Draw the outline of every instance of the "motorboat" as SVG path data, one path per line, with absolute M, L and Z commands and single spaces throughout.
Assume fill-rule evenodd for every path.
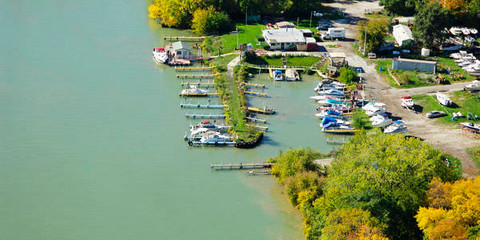
M 470 122 L 463 122 L 465 123 L 461 123 L 460 126 L 461 129 L 469 131 L 475 133 L 480 134 L 480 125 L 478 124 L 477 124 Z
M 206 96 L 208 93 L 208 91 L 204 89 L 197 88 L 197 86 L 193 86 L 193 85 L 189 87 L 191 88 L 183 89 L 180 94 L 182 96 Z
M 284 80 L 282 71 L 280 70 L 274 70 L 273 73 L 273 80 L 278 81 L 282 81 Z
M 225 145 L 232 141 L 232 137 L 227 135 L 218 135 L 220 134 L 213 132 L 215 133 L 209 133 L 204 135 L 200 140 L 200 144 L 210 145 L 214 145 L 216 146 L 221 145 Z
M 393 133 L 405 133 L 407 130 L 407 128 L 402 121 L 394 121 L 393 123 L 384 129 L 384 133 L 388 134 Z
M 452 105 L 452 101 L 451 100 L 446 94 L 440 93 L 436 93 L 436 97 L 438 101 L 441 105 L 448 106 Z
M 315 114 L 315 116 L 321 119 L 328 117 L 338 119 L 342 119 L 346 118 L 342 115 L 342 113 L 337 111 L 331 110 L 324 110 L 319 113 Z
M 312 96 L 309 98 L 317 101 L 322 100 L 333 99 L 331 100 L 341 101 L 341 99 L 333 96 L 327 95 L 323 95 L 319 96 Z
M 168 59 L 168 55 L 164 48 L 156 47 L 152 50 L 153 58 L 156 62 L 161 63 L 167 63 Z
M 298 70 L 292 69 L 287 69 L 285 72 L 285 79 L 288 81 L 298 81 L 300 80 L 300 76 L 298 72 L 296 71 Z
M 385 108 L 386 104 L 382 103 L 376 103 L 370 102 L 372 103 L 369 103 L 363 107 L 362 106 L 362 110 L 364 110 L 368 117 L 369 116 L 373 116 L 377 114 L 381 114 L 386 112 Z
M 317 90 L 317 94 L 322 95 L 327 95 L 336 97 L 345 98 L 345 95 L 343 91 L 335 89 L 328 89 L 330 90 L 318 91 Z
M 473 60 L 469 59 L 470 60 L 465 60 L 456 64 L 460 67 L 464 67 L 469 65 L 474 64 Z
M 329 123 L 325 124 L 320 124 L 320 127 L 322 127 L 322 132 L 336 134 L 353 134 L 359 131 L 348 124 L 342 124 L 336 121 L 330 121 Z
M 461 28 L 462 33 L 465 35 L 469 35 L 471 33 L 470 30 L 471 29 L 465 28 Z
M 480 91 L 480 81 L 476 80 L 472 82 L 466 85 L 465 85 L 464 89 L 470 91 Z
M 393 123 L 393 120 L 381 114 L 378 114 L 374 116 L 370 118 L 370 119 L 372 126 L 377 127 L 385 127 Z
M 320 111 L 325 111 L 323 110 L 332 111 L 336 111 L 344 113 L 352 112 L 353 108 L 350 106 L 343 104 L 344 105 L 339 105 L 328 107 L 319 107 L 315 110 Z
M 413 100 L 410 96 L 403 96 L 405 97 L 401 97 L 400 102 L 402 107 L 410 109 L 413 109 L 415 105 L 414 101 Z
M 345 84 L 337 81 L 334 81 L 330 79 L 325 79 L 318 83 L 318 84 L 314 89 L 314 91 L 318 91 L 322 89 L 330 89 L 335 88 L 333 89 L 343 90 L 343 89 L 345 86 Z
M 318 103 L 325 106 L 326 105 L 340 105 L 344 104 L 344 102 L 331 99 L 327 99 L 323 100 L 318 100 L 317 103 Z
M 474 28 L 471 28 L 469 29 L 471 34 L 474 35 L 478 34 L 478 30 Z

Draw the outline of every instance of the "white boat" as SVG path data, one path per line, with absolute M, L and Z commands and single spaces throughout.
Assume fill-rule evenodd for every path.
M 471 34 L 476 35 L 478 32 L 478 30 L 474 28 L 471 28 L 469 29 Z
M 466 85 L 465 86 L 464 88 L 467 90 L 472 91 L 480 91 L 480 81 L 476 80 Z
M 204 89 L 197 88 L 197 86 L 193 86 L 193 85 L 189 87 L 191 88 L 184 89 L 181 91 L 181 95 L 187 95 L 191 94 L 194 95 L 198 94 L 199 95 L 203 95 L 208 93 L 208 91 Z
M 465 35 L 469 35 L 471 33 L 470 30 L 471 29 L 465 28 L 461 28 L 462 33 Z
M 155 47 L 152 52 L 153 56 L 153 58 L 156 62 L 161 63 L 167 63 L 168 59 L 168 55 L 164 48 Z
M 402 121 L 394 121 L 392 124 L 385 128 L 384 133 L 405 133 L 407 130 L 407 128 Z
M 450 98 L 445 94 L 441 93 L 436 93 L 436 97 L 438 101 L 441 105 L 448 106 L 452 104 L 452 102 Z
M 451 34 L 456 35 L 462 34 L 462 29 L 458 27 L 451 27 L 453 28 L 449 28 L 451 29 L 449 30 Z
M 345 98 L 345 94 L 341 91 L 336 89 L 328 89 L 330 90 L 318 91 L 316 92 L 320 95 L 336 96 L 335 97 Z
M 284 80 L 282 71 L 280 70 L 275 70 L 273 73 L 273 79 L 276 81 L 282 81 Z
M 211 145 L 216 145 L 214 146 L 221 145 L 225 145 L 232 141 L 232 137 L 230 136 L 224 135 L 220 135 L 216 133 L 210 133 L 205 135 L 198 141 L 202 144 Z
M 341 112 L 328 110 L 324 110 L 319 113 L 315 114 L 316 117 L 322 119 L 326 117 L 329 117 L 337 119 L 342 119 L 346 118 L 340 113 Z
M 341 101 L 341 99 L 333 96 L 326 95 L 323 95 L 319 96 L 312 96 L 309 98 L 317 101 L 322 100 L 333 99 L 331 100 Z
M 415 104 L 412 98 L 408 96 L 403 96 L 405 97 L 401 97 L 400 102 L 402 107 L 406 108 L 411 109 L 415 106 Z
M 386 109 L 385 108 L 386 104 L 382 103 L 377 103 L 371 102 L 362 107 L 362 108 L 368 116 L 373 116 L 373 115 L 385 113 Z
M 467 66 L 472 64 L 474 63 L 473 60 L 469 59 L 470 60 L 465 60 L 456 64 L 460 67 L 462 67 Z
M 217 125 L 213 123 L 209 120 L 205 120 L 196 125 L 191 125 L 190 127 L 190 131 L 192 132 L 197 129 L 206 129 L 210 130 L 219 131 L 228 130 L 229 126 Z
M 372 124 L 372 126 L 377 127 L 385 127 L 393 123 L 393 120 L 380 114 L 378 114 L 370 118 L 370 120 Z
M 294 69 L 287 69 L 285 72 L 285 79 L 288 81 L 299 81 L 300 79 L 299 73 Z

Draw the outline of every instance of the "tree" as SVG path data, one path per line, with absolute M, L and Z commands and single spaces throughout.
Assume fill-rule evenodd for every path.
M 443 183 L 440 179 L 433 179 L 430 184 L 430 188 L 428 192 L 429 198 L 429 206 L 420 208 L 416 216 L 417 222 L 419 227 L 430 240 L 451 239 L 461 240 L 466 239 L 480 239 L 480 178 L 473 180 L 460 180 L 452 183 L 448 182 Z
M 341 68 L 340 69 L 340 75 L 338 79 L 339 81 L 348 85 L 349 85 L 355 82 L 358 82 L 359 79 L 358 74 L 353 68 L 349 67 L 343 67 Z
M 415 0 L 380 0 L 380 5 L 384 6 L 385 9 L 390 12 L 395 14 L 396 15 L 411 16 L 415 14 L 415 9 L 416 5 L 420 5 L 423 1 Z
M 387 36 L 388 30 L 390 24 L 390 20 L 385 17 L 376 17 L 378 18 L 373 18 L 367 21 L 359 21 L 359 32 L 360 44 L 363 46 L 365 42 L 365 36 L 366 38 L 366 53 L 370 52 L 374 52 L 378 51 L 384 42 L 385 37 Z
M 443 43 L 447 36 L 447 33 L 444 32 L 444 29 L 451 26 L 449 14 L 448 10 L 444 9 L 440 4 L 435 2 L 423 5 L 415 16 L 415 24 L 413 33 L 417 40 L 421 42 L 425 47 L 430 48 L 439 44 Z
M 149 6 L 150 15 L 149 16 L 160 21 L 162 25 L 170 27 L 189 28 L 192 23 L 193 15 L 196 10 L 205 6 L 204 0 L 154 0 L 155 7 Z
M 312 171 L 316 169 L 316 167 L 312 161 L 319 158 L 323 155 L 322 154 L 314 151 L 310 148 L 306 148 L 304 149 L 300 148 L 298 149 L 290 149 L 285 152 L 281 152 L 279 156 L 269 159 L 269 162 L 275 163 L 272 168 L 271 172 L 274 176 L 278 178 L 281 183 L 285 181 L 287 177 L 294 176 L 296 173 L 304 171 Z
M 348 143 L 344 145 L 333 162 L 323 189 L 324 195 L 314 202 L 314 212 L 321 216 L 327 216 L 331 212 L 339 208 L 359 208 L 369 212 L 383 224 L 387 226 L 384 232 L 390 239 L 421 239 L 421 232 L 417 225 L 414 217 L 419 207 L 427 201 L 426 191 L 429 187 L 429 183 L 432 178 L 437 176 L 443 179 L 459 178 L 453 165 L 446 163 L 443 153 L 430 145 L 418 139 L 412 138 L 406 139 L 402 134 L 388 135 L 378 133 L 374 135 L 363 133 L 358 133 Z M 317 217 L 311 221 L 321 221 L 311 225 L 325 227 L 323 218 Z
M 322 230 L 322 239 L 328 240 L 335 239 L 369 239 L 388 240 L 378 226 L 381 226 L 380 222 L 367 211 L 357 208 L 351 208 L 347 209 L 337 209 L 330 213 L 326 219 L 325 227 Z

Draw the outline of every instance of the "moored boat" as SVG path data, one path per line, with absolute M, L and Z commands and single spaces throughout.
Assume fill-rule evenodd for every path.
M 285 79 L 288 81 L 299 81 L 300 79 L 299 72 L 298 74 L 297 70 L 293 69 L 287 69 L 285 72 Z
M 153 58 L 156 62 L 166 64 L 168 60 L 168 55 L 164 48 L 156 47 L 152 50 Z
M 204 89 L 197 88 L 197 86 L 193 86 L 193 85 L 189 87 L 191 88 L 184 89 L 181 91 L 180 96 L 206 96 L 208 95 L 208 91 Z

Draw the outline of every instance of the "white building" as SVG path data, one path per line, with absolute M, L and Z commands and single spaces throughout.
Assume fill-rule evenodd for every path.
M 414 39 L 411 31 L 408 27 L 408 26 L 402 24 L 398 24 L 398 25 L 393 26 L 393 36 L 398 44 L 400 46 L 404 46 L 409 44 L 413 42 Z
M 173 52 L 178 59 L 189 59 L 194 57 L 194 55 L 193 55 L 190 47 L 187 43 L 180 41 L 178 42 L 174 42 L 172 45 Z
M 299 49 L 306 49 L 306 40 L 302 31 L 298 29 L 292 28 L 281 28 L 283 29 L 269 30 L 262 30 L 262 34 L 265 40 L 269 45 L 271 50 L 288 50 L 294 48 Z

